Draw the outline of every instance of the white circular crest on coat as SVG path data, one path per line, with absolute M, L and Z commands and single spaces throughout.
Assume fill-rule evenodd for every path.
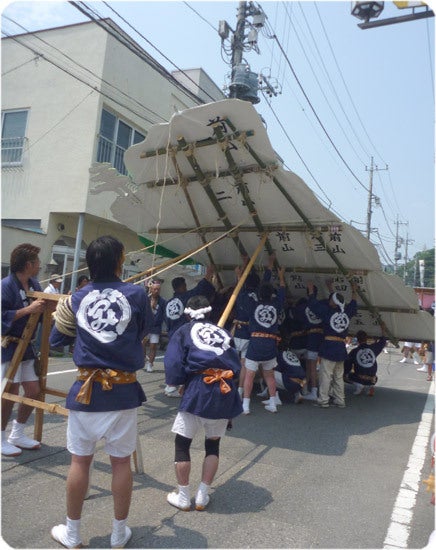
M 174 298 L 170 300 L 169 300 L 166 306 L 166 316 L 171 320 L 175 320 L 179 319 L 184 311 L 184 306 L 182 302 L 179 298 Z
M 255 301 L 258 302 L 258 297 L 256 293 L 256 292 L 253 291 L 248 293 L 248 296 Z
M 308 320 L 310 324 L 318 325 L 323 321 L 308 307 L 306 307 L 305 312 L 306 317 Z
M 373 367 L 376 361 L 376 357 L 373 351 L 369 348 L 362 348 L 357 352 L 356 357 L 356 361 L 358 365 L 364 368 L 369 368 Z
M 296 354 L 289 350 L 285 350 L 282 354 L 282 359 L 283 357 L 284 362 L 291 366 L 300 366 L 301 364 Z
M 197 322 L 191 327 L 190 336 L 195 346 L 200 349 L 214 353 L 217 355 L 222 355 L 230 346 L 230 336 L 222 329 L 210 323 Z
M 330 319 L 330 325 L 331 327 L 334 331 L 339 333 L 344 331 L 348 328 L 350 321 L 348 316 L 346 313 L 338 312 L 332 315 Z
M 275 307 L 270 305 L 261 304 L 255 308 L 254 317 L 257 323 L 263 327 L 267 328 L 271 328 L 277 321 L 277 311 Z
M 103 343 L 110 343 L 116 340 L 118 336 L 124 333 L 131 318 L 131 308 L 129 303 L 125 296 L 119 291 L 110 287 L 101 291 L 97 290 L 93 290 L 86 295 L 81 302 L 77 315 L 77 319 L 78 325 L 89 333 L 95 339 Z

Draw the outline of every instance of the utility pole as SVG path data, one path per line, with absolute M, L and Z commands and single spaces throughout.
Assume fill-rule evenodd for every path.
M 402 256 L 400 252 L 397 252 L 404 243 L 404 239 L 400 237 L 399 236 L 399 225 L 408 225 L 408 222 L 401 222 L 398 220 L 398 216 L 397 214 L 396 227 L 395 249 L 394 258 L 394 273 L 398 272 L 397 271 L 398 264 L 398 260 L 400 260 Z
M 405 248 L 405 253 L 404 270 L 403 279 L 406 284 L 407 284 L 407 273 L 408 253 L 408 245 L 414 243 L 414 240 L 408 238 L 408 232 L 406 233 Z M 408 227 L 408 223 L 407 221 L 407 225 Z
M 234 82 L 235 78 L 236 67 L 242 63 L 243 55 L 245 24 L 247 9 L 247 2 L 241 1 L 239 4 L 236 29 L 232 37 L 231 76 L 231 82 Z M 229 98 L 238 98 L 238 89 L 235 87 L 230 87 L 230 91 Z
M 267 18 L 260 5 L 253 2 L 240 1 L 238 8 L 236 29 L 234 31 L 225 20 L 219 21 L 218 33 L 221 39 L 222 54 L 230 59 L 228 63 L 231 67 L 229 90 L 228 97 L 249 101 L 255 105 L 259 102 L 258 92 L 263 90 L 269 98 L 282 92 L 277 91 L 280 87 L 275 78 L 258 72 L 252 71 L 248 63 L 244 58 L 244 53 L 253 50 L 259 55 L 258 36 L 260 30 L 265 24 Z
M 370 172 L 369 183 L 369 191 L 367 213 L 367 228 L 366 235 L 369 241 L 370 240 L 371 228 L 372 206 L 373 195 L 372 191 L 373 187 L 373 171 L 388 170 L 388 164 L 385 168 L 381 169 L 377 168 L 377 164 L 374 169 L 373 157 L 371 155 L 371 165 L 369 169 L 365 166 L 365 170 Z M 379 203 L 379 198 L 374 195 L 374 201 Z

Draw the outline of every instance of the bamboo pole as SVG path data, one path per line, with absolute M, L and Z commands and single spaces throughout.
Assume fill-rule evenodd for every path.
M 60 415 L 68 416 L 68 409 L 65 408 L 57 404 L 51 404 L 37 400 L 14 394 L 7 393 L 5 392 L 2 396 L 2 398 L 19 403 L 23 403 L 39 409 L 43 409 L 51 413 L 62 414 Z
M 257 257 L 265 244 L 268 234 L 269 233 L 265 233 L 262 238 L 259 244 L 250 260 L 247 265 L 232 294 L 222 315 L 217 323 L 219 327 L 223 327 L 233 307 L 237 297 Z

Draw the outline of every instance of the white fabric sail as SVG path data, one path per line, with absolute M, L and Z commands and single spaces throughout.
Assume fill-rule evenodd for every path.
M 259 258 L 258 267 L 266 264 L 269 254 L 275 252 L 278 265 L 286 266 L 286 280 L 292 298 L 305 297 L 307 281 L 311 280 L 318 286 L 320 298 L 328 296 L 326 281 L 332 280 L 334 289 L 343 293 L 348 301 L 351 296 L 351 278 L 357 283 L 359 314 L 352 322 L 352 330 L 365 329 L 372 336 L 380 336 L 380 318 L 386 323 L 391 339 L 425 340 L 434 339 L 434 319 L 426 312 L 421 312 L 413 289 L 406 287 L 399 277 L 384 273 L 375 247 L 357 230 L 344 222 L 322 205 L 304 181 L 294 173 L 283 168 L 272 147 L 259 115 L 250 103 L 233 98 L 192 108 L 173 115 L 169 123 L 153 125 L 144 141 L 129 148 L 123 158 L 131 178 L 119 175 L 105 164 L 95 164 L 91 171 L 91 180 L 94 184 L 93 192 L 114 191 L 118 194 L 111 207 L 114 218 L 136 232 L 181 254 L 228 232 L 228 236 L 194 256 L 197 262 L 205 264 L 213 262 L 224 285 L 235 284 L 234 267 L 241 264 L 241 254 L 250 255 L 255 249 L 262 234 L 268 233 L 264 254 Z

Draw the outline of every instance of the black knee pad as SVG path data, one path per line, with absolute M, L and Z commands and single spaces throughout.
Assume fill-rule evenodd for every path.
M 192 439 L 176 434 L 175 441 L 175 462 L 190 462 L 190 446 L 192 442 Z
M 219 452 L 220 438 L 216 439 L 210 439 L 206 438 L 205 441 L 205 449 L 206 457 L 210 455 L 215 455 L 219 458 Z

